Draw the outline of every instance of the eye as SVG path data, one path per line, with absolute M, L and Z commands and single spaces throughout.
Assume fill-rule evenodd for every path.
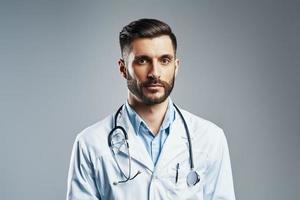
M 171 61 L 171 59 L 166 57 L 165 57 L 161 59 L 161 63 L 164 65 L 168 65 Z
M 140 65 L 143 65 L 147 63 L 148 62 L 147 59 L 143 58 L 140 58 L 136 60 L 136 63 Z

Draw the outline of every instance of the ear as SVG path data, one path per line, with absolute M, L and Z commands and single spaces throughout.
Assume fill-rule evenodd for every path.
M 178 72 L 179 66 L 179 61 L 177 58 L 175 61 L 175 77 L 176 77 Z
M 122 76 L 126 79 L 127 79 L 127 69 L 125 65 L 125 62 L 121 57 L 118 62 L 119 68 L 119 70 Z

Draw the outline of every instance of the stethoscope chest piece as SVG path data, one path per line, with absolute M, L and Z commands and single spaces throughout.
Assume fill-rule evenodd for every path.
M 200 176 L 199 175 L 196 171 L 192 170 L 192 172 L 191 170 L 187 176 L 187 184 L 189 187 L 192 186 L 196 185 L 200 180 Z

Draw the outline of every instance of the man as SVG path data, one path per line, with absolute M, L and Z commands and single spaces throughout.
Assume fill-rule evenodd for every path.
M 117 112 L 83 131 L 77 136 L 73 149 L 69 172 L 68 183 L 67 200 L 110 199 L 138 200 L 149 199 L 170 199 L 235 200 L 229 154 L 226 139 L 222 130 L 211 122 L 207 121 L 177 107 L 172 101 L 169 96 L 173 88 L 179 65 L 176 55 L 177 44 L 175 36 L 168 25 L 158 20 L 152 19 L 140 19 L 124 27 L 120 34 L 120 42 L 122 58 L 118 62 L 121 75 L 127 80 L 128 92 L 128 98 L 125 104 Z

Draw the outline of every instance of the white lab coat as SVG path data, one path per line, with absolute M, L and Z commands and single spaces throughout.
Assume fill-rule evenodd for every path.
M 181 110 L 190 130 L 194 159 L 195 169 L 200 176 L 200 180 L 195 186 L 189 187 L 186 182 L 187 175 L 190 171 L 190 163 L 188 149 L 188 142 L 185 129 L 182 120 L 176 111 L 175 120 L 170 129 L 170 133 L 164 145 L 158 161 L 155 168 L 150 156 L 140 138 L 136 135 L 130 122 L 124 106 L 117 120 L 118 124 L 124 127 L 128 134 L 128 140 L 132 161 L 132 177 L 138 171 L 142 172 L 136 178 L 125 183 L 114 185 L 113 182 L 125 179 L 118 168 L 108 144 L 108 135 L 113 126 L 114 120 L 114 114 L 84 130 L 78 135 L 73 147 L 68 178 L 67 200 L 134 200 L 156 200 L 175 199 L 182 200 L 187 199 L 192 200 L 235 200 L 230 160 L 226 139 L 222 130 L 214 124 L 206 120 L 200 118 L 186 111 Z M 120 166 L 126 175 L 128 172 L 128 159 L 126 147 L 123 147 L 117 155 Z M 178 178 L 177 184 L 175 181 L 177 163 L 179 163 Z

